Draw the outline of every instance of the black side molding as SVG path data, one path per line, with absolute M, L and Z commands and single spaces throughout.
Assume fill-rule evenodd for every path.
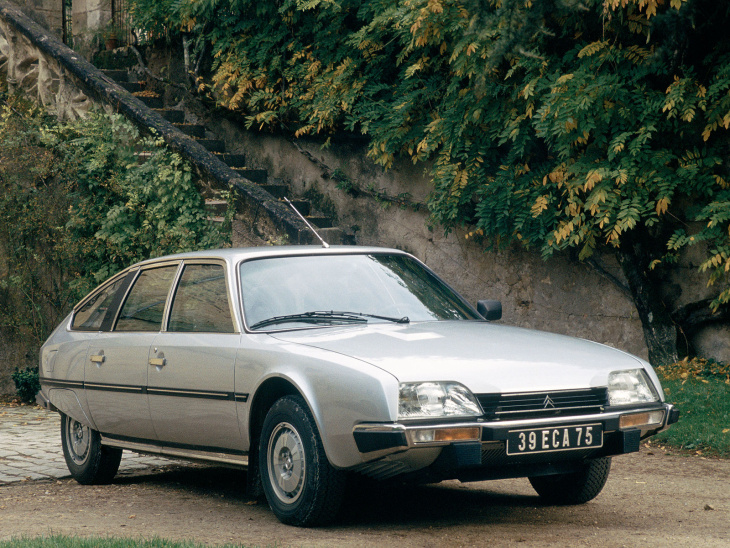
M 355 431 L 353 434 L 358 450 L 362 453 L 366 453 L 381 450 L 400 447 L 407 447 L 407 440 L 404 432 L 397 431 L 395 432 L 389 431 L 385 432 L 377 431 Z

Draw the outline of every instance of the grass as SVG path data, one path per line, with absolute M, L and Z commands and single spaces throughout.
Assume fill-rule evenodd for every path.
M 652 443 L 660 443 L 678 448 L 726 458 L 730 458 L 730 365 L 710 361 L 696 359 L 658 368 L 667 401 L 677 406 L 680 411 L 680 420 L 666 431 L 652 438 Z

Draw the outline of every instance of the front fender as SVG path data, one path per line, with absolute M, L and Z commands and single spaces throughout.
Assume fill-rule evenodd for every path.
M 332 352 L 296 344 L 282 343 L 278 341 L 252 353 L 249 348 L 246 353 L 245 362 L 237 360 L 236 391 L 242 391 L 244 385 L 253 386 L 248 402 L 254 402 L 258 396 L 258 392 L 267 380 L 275 377 L 286 380 L 301 394 L 312 412 L 318 428 L 326 454 L 331 464 L 338 468 L 349 468 L 364 462 L 354 440 L 353 433 L 354 426 L 363 422 L 393 421 L 397 415 L 398 380 L 393 375 L 362 361 Z M 242 423 L 245 438 L 250 441 L 250 406 L 247 407 Z

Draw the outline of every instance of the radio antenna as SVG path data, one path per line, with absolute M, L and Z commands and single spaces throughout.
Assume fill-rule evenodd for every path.
M 287 197 L 284 197 L 283 198 L 287 203 L 294 211 L 321 242 L 323 248 L 330 248 L 329 244 L 319 235 L 315 229 L 297 209 Z

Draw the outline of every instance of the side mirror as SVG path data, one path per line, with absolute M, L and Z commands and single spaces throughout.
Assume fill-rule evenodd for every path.
M 477 304 L 477 311 L 485 320 L 492 321 L 498 320 L 502 318 L 502 305 L 500 301 L 494 300 L 480 300 Z

